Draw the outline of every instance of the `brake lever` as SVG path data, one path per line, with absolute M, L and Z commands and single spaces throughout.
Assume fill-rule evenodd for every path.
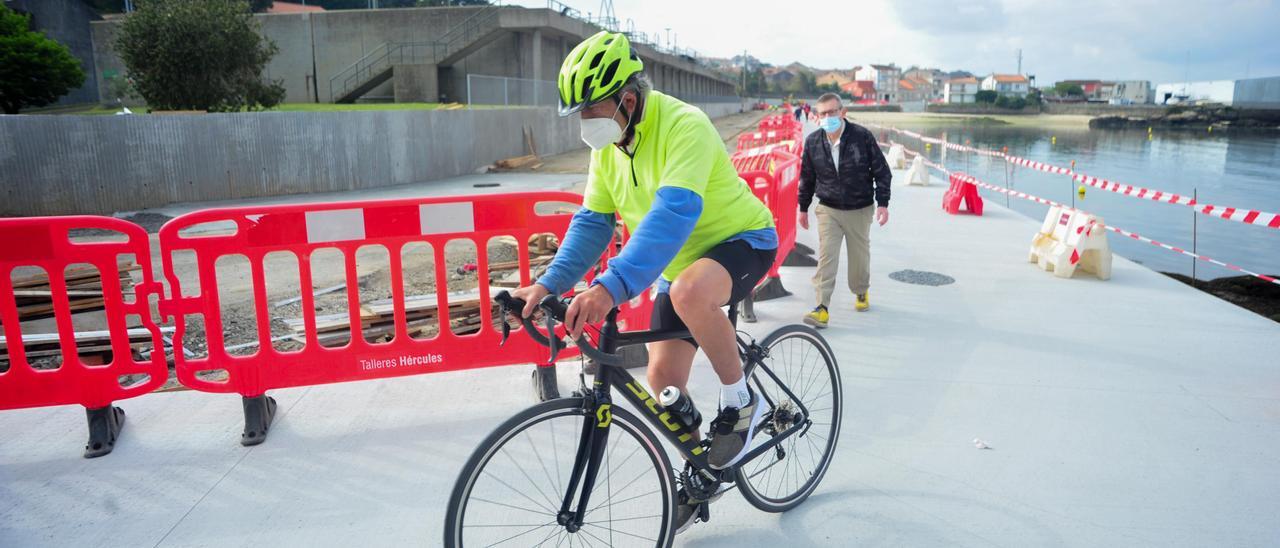
M 505 346 L 510 334 L 511 328 L 508 319 L 509 310 L 505 302 L 500 302 L 500 312 L 499 316 L 502 325 L 501 330 L 502 335 L 500 343 L 500 347 Z
M 561 341 L 555 332 L 555 321 L 553 312 L 547 307 L 543 305 L 543 311 L 547 336 L 548 344 L 550 351 L 550 357 L 548 363 L 555 363 L 561 349 L 560 345 Z

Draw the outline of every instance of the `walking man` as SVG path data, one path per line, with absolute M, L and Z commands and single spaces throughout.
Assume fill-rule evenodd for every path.
M 855 309 L 860 312 L 869 309 L 870 255 L 870 229 L 873 218 L 882 226 L 888 222 L 888 206 L 890 195 L 891 171 L 872 133 L 868 129 L 845 120 L 847 112 L 837 94 L 827 93 L 819 97 L 815 111 L 821 128 L 806 138 L 802 159 L 799 192 L 799 225 L 807 230 L 809 226 L 808 210 L 816 193 L 819 202 L 815 208 L 819 237 L 819 260 L 814 278 L 817 306 L 803 318 L 806 324 L 825 328 L 829 320 L 829 307 L 836 281 L 841 243 L 845 244 L 848 257 L 848 285 L 855 297 Z

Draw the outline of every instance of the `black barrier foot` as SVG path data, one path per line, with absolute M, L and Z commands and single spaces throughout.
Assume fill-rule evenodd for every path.
M 742 320 L 747 323 L 757 323 L 757 318 L 754 312 L 754 300 L 753 296 L 749 294 L 743 300 L 743 305 L 741 315 Z
M 125 423 L 125 414 L 122 408 L 109 405 L 107 407 L 92 409 L 86 408 L 89 430 L 89 439 L 84 452 L 84 458 L 94 458 L 111 453 L 115 443 Z
M 752 295 L 753 301 L 765 301 L 789 296 L 792 294 L 784 288 L 780 278 L 772 277 L 767 279 L 765 283 L 755 288 Z
M 549 366 L 536 366 L 532 373 L 532 380 L 535 397 L 541 402 L 549 401 L 560 397 L 555 366 L 550 364 Z
M 796 244 L 795 248 L 792 249 L 784 259 L 782 266 L 791 267 L 812 267 L 817 265 L 817 260 L 813 258 L 813 251 L 800 244 Z
M 245 421 L 245 427 L 241 441 L 242 446 L 251 446 L 260 444 L 265 441 L 277 408 L 277 401 L 265 394 L 257 397 L 242 397 Z

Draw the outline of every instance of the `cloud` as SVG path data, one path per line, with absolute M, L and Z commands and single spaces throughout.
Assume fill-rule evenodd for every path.
M 1016 71 L 1018 49 L 1023 51 L 1023 72 L 1036 75 L 1039 85 L 1067 78 L 1146 79 L 1155 82 L 1181 80 L 1185 72 L 1193 79 L 1224 79 L 1257 76 L 1280 75 L 1280 3 L 1272 0 L 1128 0 L 1121 2 L 1098 0 L 864 0 L 811 0 L 800 4 L 764 1 L 614 0 L 616 15 L 625 22 L 630 17 L 638 30 L 661 33 L 669 26 L 681 46 L 694 48 L 702 54 L 725 57 L 747 52 L 769 63 L 783 65 L 796 61 L 821 68 L 844 68 L 872 63 L 930 66 L 951 70 L 962 69 L 978 73 Z M 570 0 L 564 2 L 585 12 L 599 9 L 596 0 Z M 543 0 L 521 0 L 530 7 L 546 7 Z

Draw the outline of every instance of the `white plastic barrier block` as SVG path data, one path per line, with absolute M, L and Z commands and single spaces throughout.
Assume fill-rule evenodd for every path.
M 1041 268 L 1063 278 L 1070 278 L 1077 269 L 1096 275 L 1099 279 L 1106 280 L 1111 277 L 1112 257 L 1102 219 L 1082 211 L 1056 206 L 1050 208 L 1040 230 L 1033 238 L 1028 261 L 1035 262 Z
M 886 159 L 891 168 L 896 169 L 906 169 L 905 151 L 904 147 L 899 144 L 893 144 Z
M 928 186 L 929 180 L 929 173 L 926 167 L 922 156 L 917 155 L 913 160 L 907 175 L 908 180 L 907 184 L 911 185 Z

